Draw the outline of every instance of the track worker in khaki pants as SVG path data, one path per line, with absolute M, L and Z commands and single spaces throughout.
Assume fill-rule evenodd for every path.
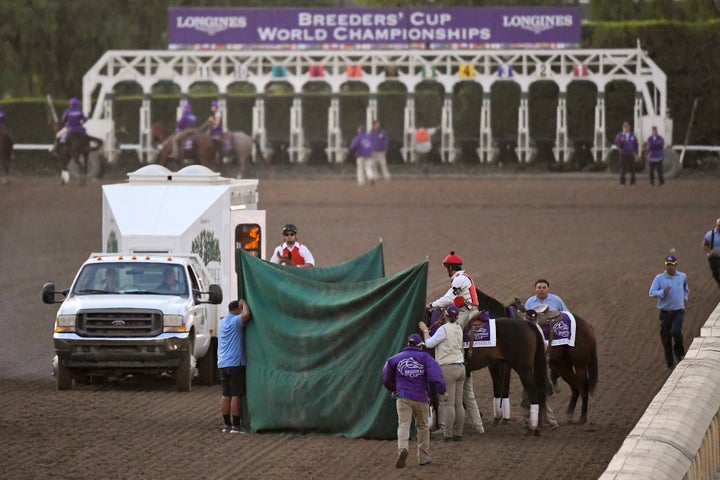
M 417 334 L 413 334 L 408 337 L 407 346 L 400 352 L 387 360 L 383 368 L 382 377 L 383 384 L 392 394 L 395 399 L 398 418 L 398 456 L 396 462 L 396 468 L 401 468 L 405 466 L 408 453 L 408 441 L 412 418 L 415 418 L 417 434 L 417 460 L 420 466 L 429 465 L 432 461 L 429 453 L 430 439 L 428 420 L 428 412 L 430 400 L 429 391 L 429 386 L 433 384 L 437 393 L 447 400 L 446 388 L 439 365 L 435 359 L 422 349 L 424 344 L 422 337 Z

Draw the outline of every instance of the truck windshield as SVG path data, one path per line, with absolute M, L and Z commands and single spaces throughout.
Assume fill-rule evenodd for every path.
M 165 263 L 125 263 L 100 262 L 85 265 L 80 273 L 71 293 L 73 295 L 85 295 L 115 293 L 120 294 L 149 294 L 185 296 L 189 293 L 183 267 L 179 265 L 169 265 Z

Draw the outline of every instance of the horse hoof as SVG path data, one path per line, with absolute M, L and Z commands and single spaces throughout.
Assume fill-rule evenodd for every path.
M 581 416 L 579 419 L 578 424 L 582 425 L 586 423 L 587 421 L 587 417 L 585 416 Z
M 498 417 L 494 418 L 493 423 L 495 425 L 499 425 L 501 421 L 501 418 L 496 418 Z

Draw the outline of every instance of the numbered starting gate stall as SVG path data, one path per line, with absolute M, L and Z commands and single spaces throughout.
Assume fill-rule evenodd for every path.
M 108 128 L 107 138 L 114 138 L 113 106 L 115 85 L 121 82 L 136 82 L 143 90 L 138 144 L 127 147 L 137 150 L 143 159 L 149 159 L 154 152 L 150 134 L 152 87 L 160 82 L 174 81 L 180 88 L 182 96 L 180 108 L 190 95 L 190 87 L 197 82 L 212 82 L 218 87 L 219 107 L 225 121 L 228 115 L 227 103 L 228 87 L 239 82 L 251 83 L 257 92 L 252 115 L 252 133 L 264 148 L 267 144 L 265 93 L 272 82 L 283 81 L 289 83 L 295 93 L 290 110 L 290 127 L 287 135 L 291 162 L 302 162 L 309 150 L 304 138 L 302 88 L 307 82 L 325 82 L 331 90 L 327 131 L 327 154 L 330 162 L 342 162 L 346 155 L 348 139 L 342 138 L 340 96 L 346 82 L 361 82 L 367 85 L 370 94 L 365 116 L 368 130 L 378 113 L 378 90 L 383 82 L 400 82 L 407 87 L 402 151 L 405 161 L 413 161 L 415 125 L 415 89 L 422 82 L 437 82 L 444 91 L 441 116 L 440 154 L 444 162 L 454 162 L 458 153 L 453 125 L 453 86 L 459 82 L 476 82 L 482 86 L 483 94 L 480 113 L 477 152 L 481 162 L 491 162 L 497 153 L 491 120 L 492 85 L 498 82 L 514 82 L 520 87 L 520 102 L 517 115 L 517 154 L 521 162 L 529 162 L 533 153 L 529 123 L 529 93 L 532 83 L 540 81 L 554 81 L 558 87 L 554 152 L 558 161 L 567 161 L 572 153 L 567 124 L 567 88 L 574 81 L 592 82 L 597 89 L 594 113 L 593 156 L 596 161 L 604 160 L 611 145 L 606 135 L 605 86 L 614 81 L 627 81 L 635 87 L 633 123 L 637 134 L 645 138 L 653 125 L 667 139 L 672 138 L 672 121 L 668 116 L 666 75 L 638 45 L 635 49 L 471 50 L 253 51 L 107 51 L 85 75 L 83 81 L 83 106 L 91 120 Z M 115 142 L 106 142 L 106 149 L 116 149 Z M 110 150 L 106 158 L 114 158 Z

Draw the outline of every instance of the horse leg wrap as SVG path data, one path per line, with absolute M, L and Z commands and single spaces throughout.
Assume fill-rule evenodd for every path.
M 538 427 L 539 404 L 531 404 L 530 409 L 530 428 L 535 431 Z
M 61 179 L 63 183 L 68 183 L 70 179 L 70 175 L 68 170 L 62 170 L 61 175 Z
M 504 398 L 501 400 L 502 408 L 502 415 L 503 419 L 508 420 L 510 419 L 510 405 L 509 398 Z
M 502 417 L 502 409 L 501 405 L 502 399 L 497 397 L 496 396 L 493 400 L 494 414 L 494 418 L 498 419 Z

